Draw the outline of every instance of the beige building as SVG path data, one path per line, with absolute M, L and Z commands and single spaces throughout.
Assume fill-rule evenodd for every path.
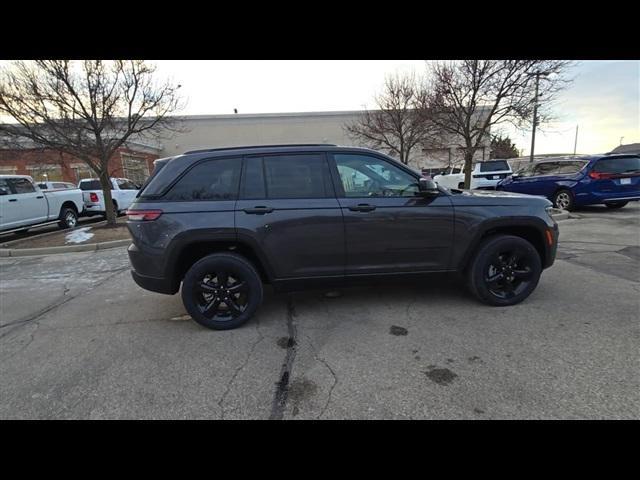
M 333 111 L 326 112 L 251 114 L 205 115 L 187 116 L 182 119 L 183 131 L 161 141 L 160 157 L 173 156 L 190 150 L 233 146 L 302 143 L 324 143 L 348 146 L 368 146 L 359 144 L 349 137 L 344 128 L 345 124 L 357 120 L 362 111 Z M 451 162 L 462 158 L 457 145 L 452 140 L 442 142 L 442 148 L 421 150 L 417 149 L 410 160 L 410 165 L 417 169 L 445 166 Z M 476 154 L 477 160 L 489 159 L 489 144 L 487 140 L 485 148 Z

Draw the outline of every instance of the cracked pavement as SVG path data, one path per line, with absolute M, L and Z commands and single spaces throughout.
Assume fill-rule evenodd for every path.
M 537 289 L 525 303 L 509 308 L 493 308 L 479 304 L 454 281 L 440 276 L 417 284 L 392 282 L 343 290 L 343 295 L 331 299 L 321 291 L 275 295 L 268 288 L 259 314 L 244 327 L 230 331 L 208 331 L 188 318 L 179 297 L 156 294 L 139 289 L 130 277 L 126 248 L 59 255 L 0 259 L 0 418 L 49 419 L 344 419 L 640 418 L 640 205 L 636 203 L 614 212 L 596 206 L 575 212 L 575 217 L 560 223 L 561 242 L 555 266 L 545 272 Z

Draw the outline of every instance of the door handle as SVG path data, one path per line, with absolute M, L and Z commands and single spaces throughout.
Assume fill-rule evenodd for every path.
M 16 199 L 10 199 L 7 201 L 11 202 L 15 202 L 18 200 Z
M 42 199 L 45 197 L 43 196 L 36 196 L 37 199 Z
M 348 206 L 349 210 L 353 211 L 366 212 L 372 211 L 376 209 L 376 205 L 364 204 L 359 204 L 355 206 Z
M 274 209 L 269 207 L 263 206 L 255 206 L 257 207 L 243 209 L 244 212 L 248 214 L 264 214 L 273 212 Z

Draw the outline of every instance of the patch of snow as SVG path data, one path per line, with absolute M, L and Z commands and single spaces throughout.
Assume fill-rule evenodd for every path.
M 65 243 L 81 243 L 86 241 L 90 239 L 94 236 L 94 233 L 89 233 L 92 227 L 85 227 L 73 231 L 65 236 Z

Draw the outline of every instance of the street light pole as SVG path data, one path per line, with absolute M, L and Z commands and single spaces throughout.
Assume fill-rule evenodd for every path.
M 576 153 L 577 147 L 578 129 L 579 125 L 577 125 L 576 128 L 575 139 L 574 146 L 574 150 L 573 154 L 575 157 Z
M 535 72 L 535 91 L 534 102 L 533 121 L 532 138 L 531 142 L 530 159 L 531 164 L 534 160 L 535 137 L 537 122 L 537 117 L 538 95 L 540 72 Z

